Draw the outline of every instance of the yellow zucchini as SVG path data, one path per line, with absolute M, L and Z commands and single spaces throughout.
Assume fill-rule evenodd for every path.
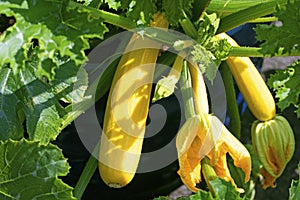
M 271 93 L 261 75 L 258 71 L 255 66 L 252 62 L 249 57 L 229 57 L 226 61 L 241 92 L 249 108 L 252 113 L 258 120 L 262 121 L 266 121 L 274 118 L 276 113 L 276 108 L 274 99 Z M 239 46 L 231 37 L 224 33 L 220 33 L 222 34 L 217 35 L 218 38 L 225 39 L 233 46 Z
M 101 178 L 109 187 L 119 188 L 123 187 L 129 183 L 134 177 L 139 162 L 144 136 L 149 104 L 155 64 L 159 53 L 160 45 L 146 38 L 143 38 L 137 34 L 133 34 L 132 38 L 127 46 L 127 53 L 122 56 L 115 73 L 109 94 L 104 119 L 103 132 L 101 139 L 98 165 Z M 168 23 L 164 14 L 154 14 L 151 26 L 155 27 L 168 28 Z M 137 49 L 134 47 L 144 47 L 150 43 L 153 48 L 144 48 L 130 51 L 130 49 Z

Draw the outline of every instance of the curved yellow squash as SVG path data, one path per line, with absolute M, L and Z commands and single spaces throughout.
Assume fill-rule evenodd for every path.
M 144 37 L 144 38 L 134 33 L 126 49 L 127 53 L 122 56 L 115 73 L 109 94 L 104 119 L 103 132 L 101 139 L 98 165 L 101 178 L 109 187 L 120 188 L 128 184 L 133 179 L 139 162 L 144 136 L 150 98 L 152 84 L 155 66 L 156 61 L 159 53 L 160 45 Z M 168 28 L 168 23 L 164 14 L 155 14 L 151 26 L 155 27 Z M 156 48 L 140 48 L 151 45 Z
M 276 108 L 274 99 L 271 93 L 261 75 L 258 71 L 255 66 L 252 62 L 249 57 L 229 57 L 226 61 L 234 77 L 239 89 L 243 95 L 246 102 L 249 108 L 252 113 L 258 120 L 262 121 L 266 121 L 274 118 L 276 113 Z M 222 33 L 216 36 L 222 39 L 226 39 L 233 46 L 239 46 L 231 37 L 224 33 Z

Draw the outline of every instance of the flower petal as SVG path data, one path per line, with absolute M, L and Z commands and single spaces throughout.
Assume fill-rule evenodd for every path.
M 177 151 L 179 155 L 185 153 L 190 147 L 194 139 L 197 135 L 198 129 L 200 125 L 200 121 L 198 117 L 196 116 L 195 116 L 186 120 L 186 121 L 181 128 L 178 133 L 176 139 L 176 145 Z
M 183 182 L 191 191 L 196 192 L 199 190 L 196 186 L 196 184 L 201 182 L 201 166 L 200 161 L 209 151 L 212 147 L 209 148 L 209 150 L 202 148 L 208 131 L 208 124 L 203 116 L 197 115 L 187 120 L 178 133 L 176 140 L 176 145 L 178 154 L 179 164 L 180 169 L 178 170 L 178 174 L 179 174 Z
M 219 177 L 227 181 L 230 181 L 235 185 L 234 181 L 230 174 L 230 172 L 228 168 L 226 156 L 226 154 L 224 154 L 218 158 L 218 161 L 213 167 L 215 171 L 218 176 Z
M 262 167 L 261 170 L 261 175 L 264 177 L 263 182 L 263 186 L 262 184 L 263 189 L 268 189 L 266 188 L 270 187 L 274 188 L 275 186 L 275 184 L 274 183 L 276 179 L 277 178 L 271 175 L 266 171 L 264 167 Z
M 233 136 L 223 124 L 217 117 L 213 117 L 214 124 L 218 125 L 218 126 L 223 128 L 221 128 L 221 137 L 218 139 L 222 140 L 217 142 L 218 145 L 215 148 L 215 152 L 216 150 L 219 154 L 217 158 L 212 158 L 219 161 L 216 162 L 222 162 L 220 163 L 225 166 L 226 156 L 227 151 L 234 161 L 234 165 L 237 167 L 241 168 L 245 174 L 245 182 L 246 182 L 250 179 L 251 167 L 251 159 L 250 154 L 243 144 L 235 137 Z
M 180 169 L 178 170 L 178 174 L 179 174 L 182 181 L 191 191 L 196 192 L 199 190 L 199 189 L 195 187 L 197 183 L 200 183 L 201 181 L 201 177 L 200 170 L 201 172 L 201 167 L 200 163 L 198 159 L 190 159 L 188 158 L 187 153 L 186 153 L 179 157 L 179 161 Z
M 230 156 L 231 156 L 234 161 L 234 165 L 242 169 L 245 175 L 245 182 L 249 181 L 251 172 L 251 158 L 250 154 L 243 144 L 237 139 L 226 129 L 223 133 L 225 134 L 224 138 L 226 138 L 225 141 L 226 147 Z

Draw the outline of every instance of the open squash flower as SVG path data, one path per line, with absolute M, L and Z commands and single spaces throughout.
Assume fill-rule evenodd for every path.
M 219 119 L 211 114 L 203 113 L 192 117 L 187 120 L 178 133 L 176 144 L 178 152 L 179 164 L 180 168 L 178 172 L 183 182 L 191 191 L 196 192 L 199 190 L 195 185 L 201 182 L 201 161 L 206 155 L 210 160 L 211 166 L 213 167 L 218 177 L 231 182 L 235 185 L 234 181 L 230 174 L 227 164 L 226 156 L 227 152 L 233 158 L 235 166 L 241 168 L 245 174 L 245 183 L 250 179 L 251 163 L 250 154 L 241 142 L 230 133 Z
M 277 178 L 281 175 L 284 170 L 286 165 L 292 157 L 294 153 L 295 145 L 295 141 L 293 131 L 290 125 L 286 119 L 282 116 L 276 115 L 274 119 L 263 122 L 257 120 L 253 123 L 251 131 L 252 137 L 252 141 L 254 149 L 259 159 L 263 166 L 261 170 L 261 173 L 264 178 L 263 183 L 263 188 L 265 189 L 269 187 L 275 187 L 274 183 Z

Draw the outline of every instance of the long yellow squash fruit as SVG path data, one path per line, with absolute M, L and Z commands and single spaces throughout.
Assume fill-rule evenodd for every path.
M 109 94 L 104 119 L 103 132 L 101 139 L 98 165 L 101 178 L 109 187 L 120 188 L 128 184 L 134 177 L 139 162 L 144 136 L 149 104 L 155 65 L 159 52 L 160 46 L 159 44 L 146 38 L 143 38 L 137 34 L 133 34 L 132 38 L 126 48 L 127 53 L 122 56 L 115 73 Z M 152 27 L 168 28 L 168 23 L 164 14 L 155 14 L 151 23 Z M 150 46 L 154 48 L 142 48 L 146 46 Z M 137 49 L 131 51 L 130 49 Z
M 271 93 L 262 77 L 251 60 L 247 57 L 229 57 L 226 61 L 234 77 L 239 89 L 243 95 L 246 102 L 249 108 L 252 113 L 258 120 L 262 121 L 266 121 L 274 118 L 276 113 L 276 108 L 274 99 Z M 218 38 L 225 39 L 233 46 L 239 46 L 231 37 L 224 33 L 220 33 L 222 34 L 217 35 Z

